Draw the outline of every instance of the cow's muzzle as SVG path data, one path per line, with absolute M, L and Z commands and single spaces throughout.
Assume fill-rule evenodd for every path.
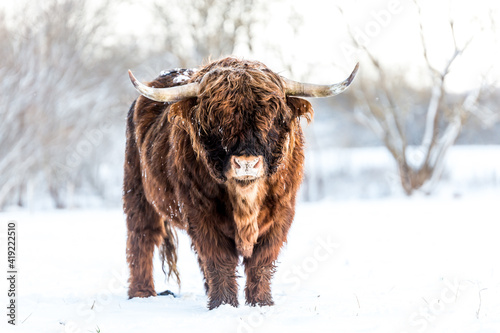
M 230 161 L 230 168 L 228 178 L 233 178 L 236 180 L 244 181 L 248 181 L 256 179 L 261 177 L 264 173 L 264 164 L 262 156 L 253 156 L 243 155 L 241 156 L 231 156 Z

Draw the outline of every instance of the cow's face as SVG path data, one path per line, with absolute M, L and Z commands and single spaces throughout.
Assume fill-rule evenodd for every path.
M 312 116 L 312 109 L 308 101 L 285 96 L 281 78 L 260 64 L 258 69 L 249 66 L 213 68 L 204 73 L 198 98 L 187 102 L 180 102 L 173 105 L 174 110 L 181 106 L 189 109 L 174 113 L 184 115 L 182 121 L 189 122 L 191 139 L 198 154 L 204 156 L 203 160 L 213 177 L 220 182 L 233 180 L 238 184 L 243 186 L 275 173 L 293 144 L 298 124 L 298 117 L 302 115 Z
M 358 64 L 346 80 L 332 85 L 320 85 L 297 82 L 278 76 L 260 62 L 239 60 L 234 58 L 225 58 L 207 65 L 193 75 L 186 85 L 164 88 L 149 87 L 137 81 L 129 70 L 130 79 L 138 91 L 144 96 L 157 102 L 173 102 L 169 109 L 170 119 L 174 119 L 178 125 L 188 132 L 195 152 L 205 165 L 213 178 L 222 183 L 232 179 L 243 185 L 276 172 L 282 161 L 290 155 L 296 141 L 296 135 L 301 135 L 297 129 L 299 116 L 312 117 L 312 108 L 308 101 L 291 96 L 314 97 L 329 97 L 343 92 L 353 80 L 358 70 Z

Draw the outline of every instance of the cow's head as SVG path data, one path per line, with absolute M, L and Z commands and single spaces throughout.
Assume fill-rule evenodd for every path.
M 170 108 L 171 118 L 189 133 L 195 151 L 205 164 L 212 177 L 221 183 L 232 179 L 241 185 L 248 184 L 259 178 L 275 173 L 282 161 L 292 149 L 300 116 L 311 120 L 313 111 L 309 101 L 296 97 L 326 97 L 338 94 L 345 90 L 355 77 L 358 68 L 357 64 L 351 75 L 343 82 L 331 85 L 322 85 L 306 84 L 289 80 L 273 72 L 260 62 L 239 60 L 234 58 L 227 58 L 212 63 L 198 70 L 186 85 L 167 88 L 152 88 L 138 82 L 129 70 L 130 77 L 135 87 L 143 96 L 156 101 L 173 103 Z

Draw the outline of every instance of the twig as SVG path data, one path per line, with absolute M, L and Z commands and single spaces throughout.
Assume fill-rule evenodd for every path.
M 482 301 L 481 292 L 485 290 L 487 290 L 487 288 L 484 288 L 478 291 L 479 299 L 479 304 L 478 309 L 476 313 L 476 318 L 479 319 L 479 314 L 481 309 Z
M 355 296 L 358 306 L 358 312 L 356 314 L 357 317 L 359 315 L 360 305 L 359 299 L 357 295 L 355 294 L 353 295 Z

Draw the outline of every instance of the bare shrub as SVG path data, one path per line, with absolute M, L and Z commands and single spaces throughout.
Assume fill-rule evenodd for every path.
M 0 208 L 8 204 L 22 203 L 29 199 L 29 193 L 50 194 L 57 208 L 65 206 L 75 188 L 86 186 L 94 187 L 100 181 L 96 169 L 103 158 L 104 144 L 115 120 L 124 116 L 120 102 L 121 90 L 116 82 L 118 70 L 122 72 L 123 68 L 116 65 L 124 58 L 118 51 L 104 47 L 101 42 L 107 33 L 106 19 L 110 6 L 110 2 L 102 2 L 98 5 L 89 6 L 86 1 L 68 0 L 61 1 L 51 0 L 42 3 L 26 5 L 22 13 L 17 13 L 16 19 L 8 25 L 5 20 L 0 20 L 0 54 L 2 61 L 0 70 L 2 95 L 0 95 L 2 119 L 0 123 L 0 155 Z M 118 118 L 118 107 L 121 114 Z
M 366 45 L 359 43 L 351 31 L 351 39 L 355 46 L 364 51 L 369 64 L 376 74 L 376 80 L 362 79 L 358 85 L 360 89 L 356 95 L 355 107 L 357 118 L 374 132 L 383 142 L 397 162 L 401 183 L 406 194 L 410 195 L 416 190 L 431 192 L 442 174 L 444 166 L 444 159 L 449 148 L 457 139 L 467 118 L 473 114 L 479 115 L 484 114 L 491 116 L 480 104 L 480 99 L 491 84 L 483 80 L 482 86 L 459 98 L 448 89 L 446 80 L 457 60 L 471 47 L 472 37 L 459 44 L 454 21 L 449 19 L 449 36 L 454 46 L 454 50 L 449 56 L 444 66 L 440 68 L 432 64 L 428 56 L 429 49 L 424 31 L 424 24 L 420 23 L 420 32 L 422 48 L 429 80 L 431 84 L 428 90 L 423 90 L 415 97 L 415 88 L 410 88 L 403 78 L 390 70 Z M 408 139 L 408 130 L 414 123 L 415 113 L 425 113 L 420 142 L 415 144 Z M 417 11 L 422 12 L 419 4 L 415 2 Z

